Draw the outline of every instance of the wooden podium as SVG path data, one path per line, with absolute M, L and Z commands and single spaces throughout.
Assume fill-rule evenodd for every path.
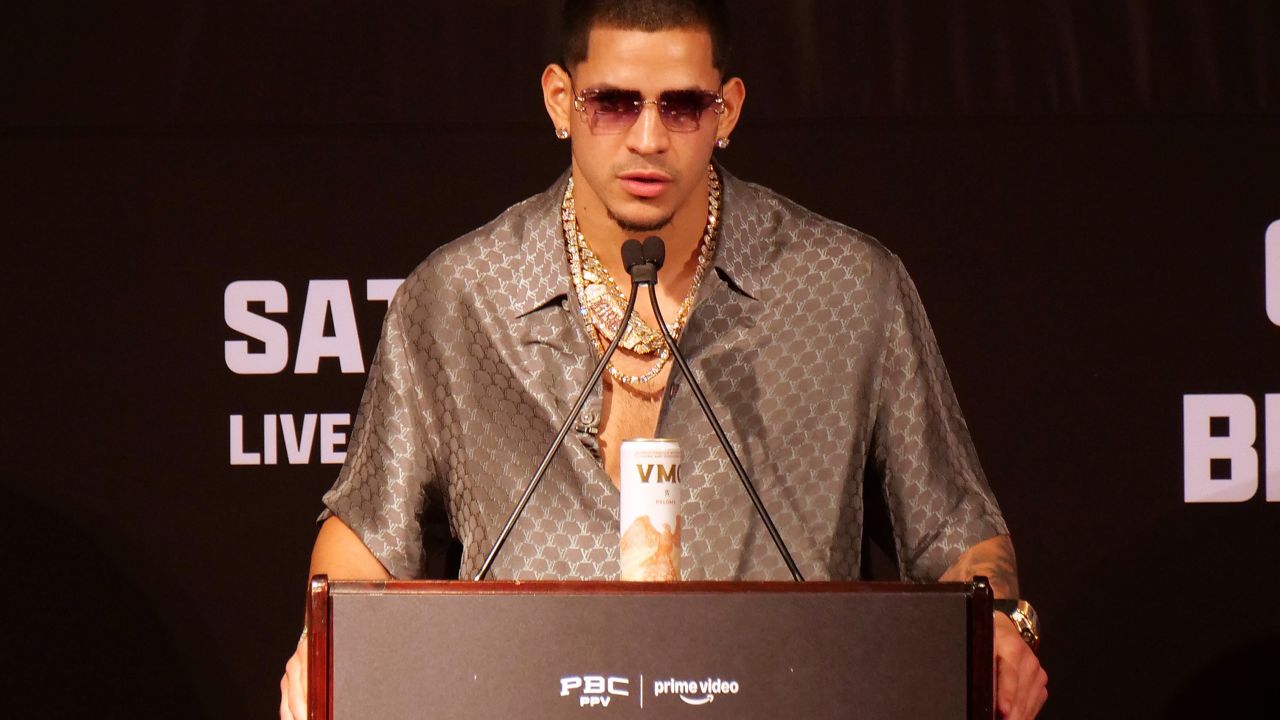
M 678 583 L 441 581 L 331 582 L 321 575 L 312 578 L 309 596 L 309 716 L 314 720 L 468 718 L 754 718 L 993 719 L 992 594 L 985 577 L 966 583 L 935 584 L 804 582 L 692 582 Z

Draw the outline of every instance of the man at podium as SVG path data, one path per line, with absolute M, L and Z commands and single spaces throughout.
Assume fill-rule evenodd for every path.
M 900 260 L 871 237 L 805 210 L 777 193 L 734 177 L 712 155 L 729 145 L 747 95 L 743 81 L 726 73 L 730 46 L 725 3 L 693 0 L 571 0 L 564 7 L 562 61 L 545 68 L 540 81 L 552 130 L 569 148 L 570 167 L 550 188 L 433 253 L 407 278 L 390 306 L 339 479 L 328 493 L 310 568 L 333 579 L 418 578 L 476 571 L 606 345 L 612 343 L 631 284 L 618 250 L 626 239 L 659 234 L 667 249 L 656 287 L 662 312 L 801 569 L 809 579 L 857 580 L 861 563 L 863 481 L 875 479 L 888 503 L 903 578 L 923 582 L 989 577 L 997 598 L 1018 599 L 1015 557 L 1004 520 L 986 482 L 920 300 Z M 667 356 L 648 303 L 638 303 L 617 351 L 488 576 L 511 579 L 616 579 L 618 571 L 618 446 L 627 438 L 674 438 L 684 450 L 683 578 L 779 581 L 790 578 L 681 375 Z M 1046 676 L 1030 646 L 1037 639 L 1033 613 L 1025 603 L 1010 603 L 1010 616 L 996 617 L 997 707 L 1006 718 L 1033 718 L 1046 698 Z M 305 718 L 304 642 L 282 677 L 281 718 Z M 496 98 L 476 113 L 498 113 L 512 98 Z M 462 554 L 449 563 L 446 548 L 459 546 Z

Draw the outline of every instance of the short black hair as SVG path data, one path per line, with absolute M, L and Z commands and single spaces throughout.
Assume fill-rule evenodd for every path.
M 649 32 L 680 28 L 707 29 L 712 41 L 713 66 L 723 75 L 727 77 L 731 46 L 731 35 L 727 8 L 724 0 L 566 0 L 563 7 L 561 28 L 560 61 L 566 71 L 587 59 L 589 34 L 592 28 L 601 26 Z

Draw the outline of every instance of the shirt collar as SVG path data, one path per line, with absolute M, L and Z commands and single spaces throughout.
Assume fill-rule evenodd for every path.
M 763 288 L 764 277 L 762 266 L 767 262 L 772 251 L 768 238 L 776 222 L 764 205 L 757 187 L 734 177 L 720 163 L 714 163 L 722 181 L 721 223 L 720 235 L 713 264 L 735 287 L 754 299 L 759 299 L 759 293 Z
M 570 172 L 566 170 L 549 189 L 531 200 L 527 239 L 521 252 L 524 256 L 520 274 L 524 278 L 513 295 L 512 316 L 520 317 L 568 295 L 571 287 L 561 219 L 562 203 Z M 772 223 L 759 223 L 762 213 L 761 201 L 753 185 L 737 179 L 717 162 L 716 167 L 722 181 L 721 228 L 713 266 L 737 288 L 755 300 L 761 288 L 762 274 L 759 270 L 770 254 L 770 245 L 761 235 Z M 761 227 L 751 227 L 754 220 Z
M 518 248 L 516 271 L 522 279 L 517 292 L 512 293 L 511 315 L 515 317 L 523 316 L 563 297 L 567 297 L 571 289 L 571 283 L 561 221 L 562 204 L 570 173 L 566 170 L 550 188 L 530 201 L 528 231 L 524 238 L 515 238 Z

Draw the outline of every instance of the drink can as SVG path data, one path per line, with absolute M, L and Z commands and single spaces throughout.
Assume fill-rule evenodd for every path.
M 621 581 L 674 581 L 680 579 L 680 538 L 682 526 L 681 505 L 683 498 L 683 484 L 681 475 L 682 451 L 677 441 L 669 439 L 629 439 L 622 442 L 620 448 L 620 547 Z

